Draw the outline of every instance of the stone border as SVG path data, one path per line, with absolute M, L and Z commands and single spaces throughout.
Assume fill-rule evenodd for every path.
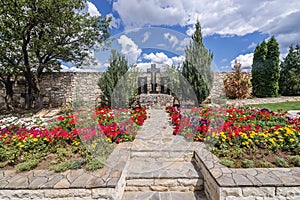
M 92 172 L 84 171 L 83 169 L 77 170 L 71 170 L 61 173 L 56 173 L 52 171 L 44 170 L 33 170 L 31 171 L 18 173 L 14 170 L 4 170 L 0 171 L 0 199 L 27 199 L 25 198 L 34 199 L 47 199 L 52 198 L 75 199 L 119 199 L 122 197 L 125 185 L 125 176 L 130 155 L 130 150 L 132 142 L 118 144 L 117 146 L 106 161 L 104 168 Z
M 194 143 L 193 147 L 195 151 L 194 158 L 200 169 L 204 177 L 204 186 L 206 195 L 208 199 L 218 200 L 253 199 L 300 199 L 300 167 L 290 168 L 246 168 L 248 169 L 231 168 L 221 165 L 218 158 L 206 149 L 205 143 Z

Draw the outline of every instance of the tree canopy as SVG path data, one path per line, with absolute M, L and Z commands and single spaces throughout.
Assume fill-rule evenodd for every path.
M 183 64 L 182 70 L 182 74 L 186 79 L 192 87 L 199 103 L 202 103 L 208 96 L 212 87 L 213 79 L 213 74 L 211 70 L 211 63 L 213 58 L 213 54 L 208 50 L 204 46 L 202 39 L 201 27 L 199 21 L 195 25 L 196 29 L 192 37 L 192 42 L 187 46 L 185 51 L 186 55 L 186 58 Z
M 272 36 L 267 42 L 263 42 L 257 46 L 254 52 L 253 62 L 252 69 L 252 79 L 253 95 L 257 97 L 274 97 L 278 96 L 279 87 L 279 83 L 278 83 L 280 75 L 279 58 L 279 46 L 274 36 Z
M 300 95 L 300 46 L 298 45 L 297 44 L 294 48 L 292 44 L 289 49 L 289 50 L 288 54 L 284 60 L 281 64 L 281 71 L 279 85 L 280 83 L 280 90 L 281 94 L 286 95 Z
M 27 0 L 0 1 L 0 53 L 0 65 L 5 66 L 9 63 L 12 71 L 19 71 L 25 76 L 29 89 L 29 97 L 34 92 L 37 101 L 41 104 L 41 98 L 40 77 L 43 71 L 61 70 L 61 62 L 71 62 L 79 66 L 91 61 L 89 57 L 91 50 L 98 50 L 106 39 L 109 37 L 109 24 L 111 20 L 101 16 L 92 16 L 88 13 L 84 13 L 83 10 L 86 4 L 87 0 Z M 2 75 L 5 71 L 1 70 Z

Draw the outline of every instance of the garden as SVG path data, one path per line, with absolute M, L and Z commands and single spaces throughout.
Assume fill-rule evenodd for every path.
M 138 108 L 130 110 L 124 109 L 114 110 L 109 107 L 101 107 L 101 108 L 78 110 L 73 112 L 67 111 L 58 116 L 56 120 L 51 123 L 47 123 L 38 118 L 34 118 L 25 120 L 20 117 L 5 115 L 0 120 L 0 167 L 4 169 L 15 169 L 20 172 L 35 169 L 48 169 L 57 172 L 65 171 L 68 169 L 78 169 L 95 170 L 103 167 L 106 159 L 113 150 L 116 144 L 134 140 L 137 131 L 147 117 L 146 108 Z
M 260 167 L 264 168 L 279 167 L 300 167 L 300 118 L 292 117 L 287 116 L 285 112 L 274 112 L 267 109 L 263 109 L 247 106 L 237 108 L 228 106 L 222 107 L 212 107 L 194 108 L 190 110 L 176 110 L 172 107 L 167 107 L 166 109 L 174 126 L 174 135 L 181 135 L 190 140 L 198 142 L 203 142 L 209 146 L 212 153 L 221 159 L 222 164 L 229 167 L 240 168 L 247 168 Z

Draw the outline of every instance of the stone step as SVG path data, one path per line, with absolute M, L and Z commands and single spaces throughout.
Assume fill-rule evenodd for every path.
M 203 191 L 198 191 L 196 192 L 125 192 L 123 196 L 122 200 L 207 200 L 207 199 Z
M 130 155 L 131 159 L 136 160 L 148 162 L 158 161 L 159 162 L 191 162 L 193 158 L 194 152 L 192 151 L 187 151 L 183 152 L 179 151 L 180 152 L 172 151 L 131 151 Z
M 126 177 L 126 182 L 125 191 L 157 191 L 161 192 L 168 191 L 178 191 L 183 192 L 203 190 L 203 176 L 197 166 L 192 162 L 170 162 L 148 161 L 132 160 L 128 168 L 128 173 Z

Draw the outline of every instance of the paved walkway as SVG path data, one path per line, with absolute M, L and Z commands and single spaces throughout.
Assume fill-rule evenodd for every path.
M 300 96 L 279 96 L 281 97 L 267 98 L 261 98 L 243 99 L 240 100 L 236 99 L 227 100 L 227 104 L 241 105 L 246 104 L 244 105 L 251 104 L 259 104 L 274 103 L 285 102 L 300 101 Z
M 168 121 L 169 117 L 167 113 L 163 110 L 148 110 L 148 116 L 151 116 L 145 122 L 143 126 L 139 131 L 136 138 L 133 143 L 131 150 L 131 158 L 129 161 L 128 173 L 126 177 L 126 185 L 123 200 L 136 199 L 164 199 L 168 200 L 177 199 L 196 199 L 201 200 L 206 198 L 203 192 L 203 177 L 198 168 L 192 161 L 193 151 L 191 148 L 192 142 L 188 142 L 181 136 L 176 136 L 172 135 L 173 129 Z

